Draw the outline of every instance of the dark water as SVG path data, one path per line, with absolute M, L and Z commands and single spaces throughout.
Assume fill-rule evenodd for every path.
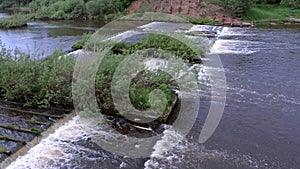
M 34 22 L 29 22 L 27 27 L 5 30 L 0 28 L 0 40 L 4 43 L 7 48 L 13 49 L 17 48 L 23 52 L 30 54 L 46 56 L 51 54 L 57 49 L 65 51 L 70 51 L 73 44 L 80 39 L 84 33 L 93 32 L 103 26 L 105 23 L 101 21 L 38 21 Z M 2 18 L 9 17 L 9 15 L 5 13 L 0 13 L 0 19 Z
M 169 152 L 168 156 L 173 156 L 178 157 L 168 163 L 164 162 L 156 167 L 162 167 L 167 165 L 171 168 L 200 168 L 209 169 L 234 168 L 238 169 L 255 168 L 294 169 L 299 168 L 300 164 L 300 75 L 300 29 L 259 29 L 224 28 L 215 46 L 215 50 L 219 52 L 226 74 L 228 89 L 226 106 L 222 120 L 218 128 L 212 137 L 203 145 L 198 144 L 196 139 L 190 139 L 179 148 Z M 201 110 L 198 117 L 197 123 L 191 133 L 191 136 L 197 136 L 203 125 L 203 121 L 206 117 L 205 111 L 207 112 L 210 105 L 210 100 L 205 98 L 201 102 Z M 183 154 L 185 158 L 180 158 Z M 160 159 L 155 161 L 160 163 Z
M 228 86 L 227 104 L 225 108 L 224 116 L 218 129 L 209 142 L 205 145 L 210 148 L 226 151 L 235 154 L 240 154 L 247 155 L 253 158 L 257 161 L 259 168 L 299 168 L 300 162 L 300 90 L 300 28 L 296 29 L 232 29 L 232 32 L 238 34 L 220 37 L 222 39 L 229 39 L 233 41 L 238 40 L 231 44 L 225 43 L 230 47 L 237 48 L 242 54 L 221 54 L 220 56 L 226 70 L 226 74 Z M 242 53 L 246 51 L 247 55 Z M 242 41 L 241 45 L 238 41 Z
M 214 46 L 215 51 L 219 54 L 224 67 L 227 80 L 227 100 L 223 117 L 214 135 L 204 144 L 198 144 L 198 138 L 210 106 L 209 90 L 201 99 L 200 111 L 196 122 L 188 137 L 166 153 L 162 152 L 163 146 L 169 146 L 175 138 L 180 138 L 178 133 L 170 131 L 170 137 L 164 138 L 165 143 L 155 148 L 151 157 L 144 159 L 134 159 L 127 157 L 122 157 L 103 150 L 89 139 L 96 131 L 91 129 L 83 122 L 79 123 L 79 117 L 75 118 L 48 138 L 35 147 L 25 156 L 20 158 L 8 168 L 120 168 L 139 168 L 206 169 L 250 169 L 254 168 L 273 169 L 297 169 L 300 165 L 300 79 L 300 28 L 273 29 L 269 28 L 223 28 Z M 111 133 L 99 128 L 98 132 L 107 137 L 113 137 Z M 209 66 L 203 69 L 211 69 Z

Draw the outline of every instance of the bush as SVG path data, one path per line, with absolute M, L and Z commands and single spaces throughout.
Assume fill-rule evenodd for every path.
M 130 54 L 137 50 L 147 49 L 152 48 L 165 50 L 175 55 L 176 56 L 180 56 L 182 59 L 192 61 L 197 54 L 202 54 L 205 52 L 201 49 L 197 49 L 197 53 L 188 46 L 185 44 L 176 39 L 173 39 L 165 35 L 160 35 L 150 34 L 145 38 L 144 38 L 139 42 L 129 45 L 124 44 L 126 43 L 120 43 L 116 45 L 116 48 L 121 48 L 119 49 L 114 49 L 116 50 L 120 50 L 126 53 Z M 181 36 L 182 40 L 186 38 Z
M 87 42 L 90 38 L 92 35 L 92 33 L 84 33 L 81 39 L 75 43 L 72 47 L 72 49 L 77 50 L 78 49 L 82 49 Z
M 248 11 L 254 3 L 256 1 L 254 0 L 225 0 L 226 5 L 232 9 L 233 11 L 234 16 L 240 17 Z
M 133 0 L 88 0 L 90 1 L 82 0 L 70 0 L 66 1 L 62 0 L 34 0 L 28 5 L 32 10 L 36 12 L 38 18 L 42 18 L 47 17 L 45 18 L 60 19 L 71 19 L 86 18 L 95 19 L 104 18 L 105 15 L 110 14 L 114 14 L 122 12 L 126 10 L 129 6 Z
M 109 54 L 103 58 L 98 70 L 96 77 L 96 92 L 95 90 L 97 101 L 101 108 L 102 112 L 111 113 L 117 113 L 112 96 L 112 78 L 117 68 L 124 59 L 130 54 L 147 49 L 154 49 L 154 53 L 157 50 L 163 50 L 185 60 L 185 61 L 192 60 L 198 53 L 197 53 L 183 43 L 177 40 L 164 35 L 158 35 L 150 34 L 139 42 L 131 44 L 127 44 L 123 42 L 116 43 Z M 163 91 L 166 97 L 166 107 L 160 107 L 164 105 L 153 103 L 158 106 L 156 110 L 163 110 L 159 112 L 168 113 L 168 108 L 174 104 L 176 95 L 174 90 L 179 88 L 170 75 L 162 71 L 142 71 L 135 76 L 131 81 L 129 89 L 129 97 L 134 107 L 140 110 L 148 110 L 150 107 L 150 93 L 157 88 Z M 113 85 L 121 85 L 124 80 L 120 77 Z M 121 71 L 130 74 L 132 66 L 129 65 L 135 63 L 129 63 L 128 70 Z M 124 95 L 121 93 L 125 91 L 119 91 L 120 97 L 121 99 Z M 151 57 L 159 57 L 162 55 L 153 55 L 150 53 Z M 163 121 L 167 119 L 159 119 Z
M 103 16 L 105 12 L 104 8 L 105 10 L 105 1 L 101 0 L 92 0 L 94 1 L 90 1 L 86 3 L 86 7 L 89 18 L 93 18 L 92 19 L 97 17 L 101 17 L 102 14 Z
M 0 5 L 0 9 L 9 8 L 7 7 L 12 7 L 14 4 L 14 2 L 10 0 L 6 0 L 2 1 Z
M 29 18 L 26 18 L 28 17 L 22 14 L 15 14 L 11 16 L 12 17 L 1 19 L 0 22 L 0 28 L 4 28 L 6 29 L 19 27 L 26 26 L 28 21 L 29 21 Z
M 256 3 L 259 4 L 280 4 L 281 0 L 257 0 Z
M 282 0 L 280 4 L 283 6 L 288 7 L 295 8 L 296 9 L 300 9 L 300 0 Z
M 71 84 L 73 67 L 75 62 L 73 57 L 59 58 L 63 53 L 58 51 L 44 60 L 38 57 L 33 57 L 25 54 L 17 50 L 14 51 L 8 50 L 1 44 L 0 61 L 0 75 L 1 79 L 0 84 L 0 92 L 1 96 L 7 99 L 24 103 L 24 105 L 31 106 L 47 107 L 51 105 L 69 106 L 72 105 Z
M 27 106 L 37 106 L 41 107 L 56 106 L 66 106 L 68 107 L 73 105 L 73 100 L 72 91 L 81 92 L 87 86 L 89 86 L 89 82 L 81 79 L 73 79 L 73 75 L 75 63 L 74 57 L 59 57 L 64 54 L 58 51 L 46 58 L 33 57 L 29 55 L 24 54 L 17 50 L 14 51 L 8 50 L 2 45 L 0 45 L 2 47 L 0 53 L 0 95 L 6 99 L 22 102 Z M 184 59 L 185 61 L 190 60 L 199 53 L 197 53 L 184 43 L 163 35 L 158 35 L 150 34 L 139 42 L 135 43 L 129 45 L 123 42 L 115 43 L 114 47 L 110 49 L 97 69 L 95 80 L 95 94 L 98 102 L 103 113 L 120 114 L 115 108 L 111 93 L 114 73 L 120 64 L 128 55 L 140 50 L 154 48 L 164 50 L 177 56 Z M 149 98 L 153 98 L 151 92 L 156 89 L 163 91 L 166 97 L 166 106 L 173 106 L 176 96 L 174 90 L 178 88 L 176 84 L 170 75 L 162 71 L 141 71 L 131 82 L 129 90 L 129 96 L 132 103 L 137 109 L 144 110 L 148 109 L 152 103 L 158 105 L 157 110 L 168 111 L 168 107 L 157 102 L 149 102 Z M 72 86 L 72 80 L 80 81 L 79 86 Z M 173 65 L 175 70 L 183 68 L 179 66 Z M 122 83 L 122 79 L 118 79 L 116 83 Z M 85 97 L 86 93 L 82 93 L 79 97 Z M 88 45 L 94 44 L 89 40 Z M 84 74 L 88 79 L 90 75 Z M 89 104 L 88 99 L 84 98 L 87 103 Z M 105 45 L 105 41 L 100 43 Z M 133 66 L 128 66 L 129 70 Z M 180 40 L 184 41 L 184 37 Z M 188 81 L 190 79 L 183 79 Z

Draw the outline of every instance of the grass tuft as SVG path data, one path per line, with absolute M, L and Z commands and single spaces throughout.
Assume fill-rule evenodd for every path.
M 4 28 L 5 29 L 21 27 L 26 26 L 28 21 L 29 21 L 29 19 L 26 15 L 20 14 L 15 14 L 11 16 L 12 17 L 1 19 L 0 22 L 0 28 Z
M 253 21 L 272 21 L 283 22 L 287 21 L 289 17 L 291 17 L 300 18 L 300 9 L 294 9 L 278 5 L 266 4 L 257 4 L 257 5 L 249 10 L 243 17 L 244 20 Z

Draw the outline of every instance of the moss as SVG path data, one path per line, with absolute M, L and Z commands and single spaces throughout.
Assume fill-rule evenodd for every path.
M 5 153 L 3 152 L 7 151 L 7 148 L 4 146 L 0 146 L 0 153 Z
M 42 133 L 42 130 L 38 128 L 33 127 L 29 129 L 31 130 L 30 131 L 34 132 L 39 135 Z

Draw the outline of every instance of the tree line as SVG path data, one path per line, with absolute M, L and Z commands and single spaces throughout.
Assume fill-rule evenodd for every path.
M 300 0 L 222 0 L 224 1 L 218 0 L 220 1 L 215 1 L 218 2 L 220 4 L 225 5 L 231 8 L 232 9 L 235 16 L 241 16 L 247 12 L 252 7 L 257 4 L 275 4 L 287 7 L 298 9 L 300 8 Z
M 134 0 L 0 0 L 0 8 L 5 9 L 3 8 L 18 7 L 28 7 L 31 11 L 31 12 L 35 14 L 35 17 L 40 18 L 63 19 L 98 19 L 103 17 L 108 14 L 115 14 L 123 12 L 127 9 Z
M 87 19 L 97 19 L 102 18 L 106 15 L 111 14 L 115 14 L 123 12 L 127 9 L 134 0 L 0 0 L 0 8 L 17 7 L 29 7 L 31 11 L 37 15 L 36 18 L 42 18 L 44 17 L 54 19 L 76 19 L 80 18 Z M 232 9 L 235 16 L 241 16 L 247 12 L 252 7 L 257 4 L 277 4 L 286 7 L 296 8 L 299 9 L 300 7 L 300 0 L 209 0 L 212 2 L 227 6 Z

